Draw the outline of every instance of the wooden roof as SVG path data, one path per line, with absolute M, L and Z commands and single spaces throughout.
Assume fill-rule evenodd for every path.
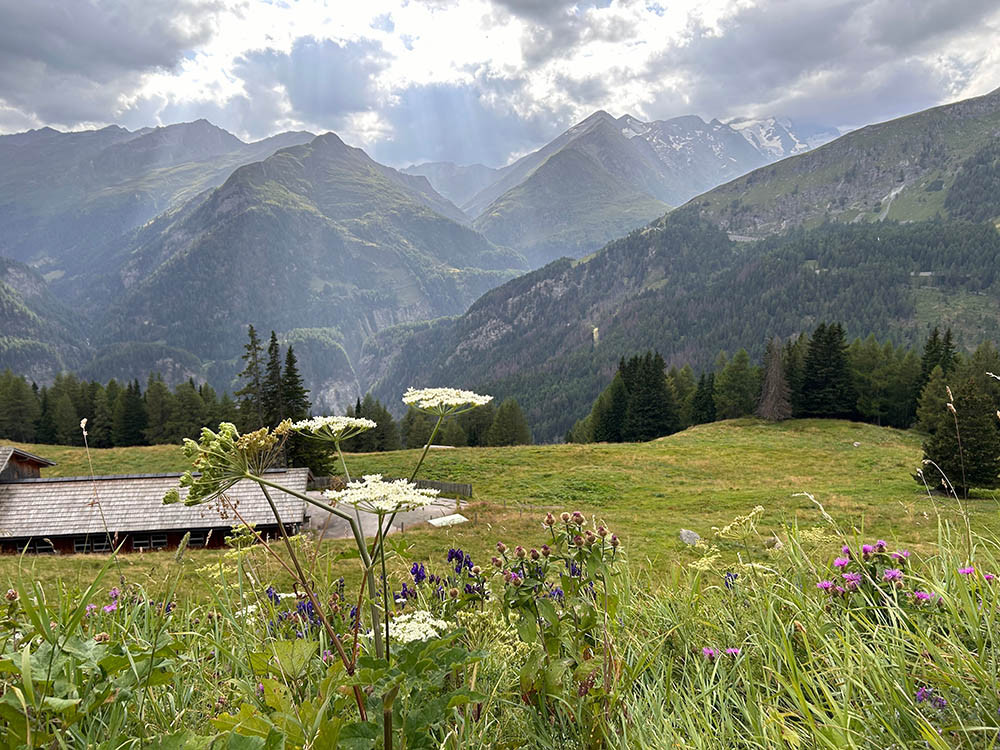
M 15 457 L 21 461 L 35 463 L 41 467 L 52 466 L 56 466 L 55 462 L 49 460 L 11 446 L 0 446 L 0 473 L 3 472 L 11 458 Z
M 27 479 L 0 484 L 0 535 L 8 537 L 32 537 L 128 532 L 234 526 L 241 522 L 233 511 L 233 505 L 245 522 L 260 525 L 274 524 L 273 514 L 258 484 L 248 480 L 241 481 L 226 493 L 228 503 L 215 502 L 189 507 L 182 504 L 163 505 L 162 498 L 169 489 L 178 486 L 179 474 Z M 307 515 L 305 502 L 286 493 L 273 491 L 271 495 L 285 524 L 303 523 Z M 294 491 L 305 493 L 310 472 L 307 467 L 270 472 L 268 477 Z M 181 490 L 182 500 L 187 490 Z

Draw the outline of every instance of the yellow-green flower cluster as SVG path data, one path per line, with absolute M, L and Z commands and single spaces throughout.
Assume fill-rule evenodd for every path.
M 199 441 L 185 439 L 183 449 L 185 456 L 191 463 L 195 471 L 188 470 L 180 477 L 179 488 L 171 488 L 162 499 L 165 505 L 181 501 L 179 489 L 188 488 L 188 493 L 183 502 L 187 505 L 197 505 L 216 499 L 245 477 L 261 475 L 274 464 L 279 455 L 283 437 L 291 427 L 287 420 L 272 431 L 265 428 L 241 435 L 233 423 L 222 422 L 217 433 L 206 427 L 202 429 Z

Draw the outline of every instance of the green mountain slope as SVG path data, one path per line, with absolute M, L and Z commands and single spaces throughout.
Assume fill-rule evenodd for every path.
M 516 396 L 523 405 L 538 439 L 559 439 L 611 378 L 620 356 L 655 347 L 671 364 L 709 367 L 719 351 L 745 347 L 758 356 L 768 336 L 786 337 L 810 330 L 821 320 L 842 320 L 850 336 L 872 333 L 915 344 L 936 324 L 952 325 L 960 341 L 971 346 L 1000 329 L 1000 236 L 990 225 L 947 222 L 869 225 L 829 225 L 756 243 L 734 242 L 691 210 L 680 210 L 644 229 L 632 233 L 580 262 L 559 261 L 488 292 L 462 316 L 406 332 L 388 331 L 373 338 L 361 360 L 366 367 L 378 361 L 378 369 L 362 374 L 377 382 L 376 393 L 385 399 L 408 385 L 452 384 L 483 389 L 498 396 Z
M 609 172 L 582 149 L 566 148 L 550 157 L 526 180 L 497 199 L 476 219 L 474 226 L 493 242 L 518 249 L 532 266 L 540 266 L 562 255 L 578 257 L 594 250 L 609 241 L 665 213 L 669 207 L 664 203 L 638 190 Z
M 796 226 L 816 226 L 824 221 L 865 222 L 881 220 L 916 221 L 941 216 L 967 217 L 957 205 L 977 205 L 988 196 L 981 189 L 949 202 L 951 190 L 962 193 L 962 180 L 971 176 L 977 162 L 996 162 L 982 152 L 994 145 L 1000 128 L 1000 89 L 986 95 L 939 107 L 854 131 L 817 149 L 756 170 L 691 200 L 712 222 L 734 234 L 760 236 Z M 998 207 L 989 218 L 1000 215 Z
M 343 389 L 354 380 L 350 367 L 366 336 L 393 324 L 459 313 L 485 291 L 524 270 L 526 261 L 519 254 L 495 247 L 481 235 L 431 209 L 431 205 L 451 206 L 431 190 L 425 178 L 402 175 L 369 159 L 361 150 L 346 146 L 336 135 L 326 134 L 305 145 L 284 149 L 262 162 L 241 167 L 218 189 L 198 196 L 182 209 L 164 215 L 138 233 L 116 271 L 93 282 L 114 301 L 100 319 L 98 341 L 108 345 L 129 341 L 165 344 L 193 353 L 203 361 L 235 360 L 241 350 L 247 323 L 280 331 L 309 328 L 298 340 L 309 339 L 327 351 L 341 347 L 348 357 L 311 386 L 318 391 Z
M 87 343 L 72 311 L 51 294 L 44 279 L 28 266 L 6 258 L 0 258 L 0 364 L 0 368 L 9 368 L 32 379 L 43 380 L 64 369 L 78 366 L 82 360 Z
M 64 133 L 47 128 L 0 138 L 0 254 L 35 264 L 48 278 L 62 282 L 90 265 L 96 248 L 103 247 L 167 209 L 180 204 L 203 190 L 220 185 L 238 166 L 266 158 L 280 148 L 306 142 L 314 136 L 307 133 L 286 133 L 249 144 L 204 120 L 132 132 L 112 125 L 99 131 Z M 60 283 L 62 293 L 72 293 L 74 284 Z

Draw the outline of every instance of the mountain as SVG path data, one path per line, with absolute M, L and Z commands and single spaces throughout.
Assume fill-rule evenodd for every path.
M 632 233 L 582 261 L 562 259 L 488 292 L 458 318 L 381 332 L 368 341 L 359 363 L 363 381 L 375 382 L 374 393 L 385 400 L 407 387 L 447 383 L 520 400 L 538 440 L 555 440 L 588 411 L 594 398 L 610 380 L 621 357 L 652 348 L 662 353 L 669 365 L 709 367 L 720 350 L 733 352 L 743 346 L 759 357 L 769 336 L 787 337 L 811 330 L 822 320 L 842 320 L 850 336 L 878 335 L 917 346 L 932 325 L 952 326 L 961 344 L 973 346 L 1000 328 L 1000 270 L 994 261 L 1000 252 L 1000 235 L 990 224 L 938 221 L 904 224 L 832 224 L 751 243 L 733 241 L 690 206 Z
M 810 150 L 839 137 L 839 131 L 833 128 L 795 124 L 786 118 L 766 117 L 764 118 L 736 118 L 726 121 L 727 125 L 738 132 L 761 153 L 766 155 L 772 162 Z
M 450 162 L 428 162 L 420 164 L 415 164 L 401 170 L 403 173 L 426 177 L 432 186 L 437 192 L 457 205 L 484 189 L 497 179 L 499 170 L 479 164 L 460 165 Z
M 494 242 L 520 250 L 535 268 L 561 256 L 581 257 L 600 248 L 604 243 L 665 213 L 671 205 L 681 204 L 695 195 L 757 167 L 810 146 L 794 134 L 791 123 L 777 120 L 742 121 L 735 127 L 715 119 L 708 123 L 694 115 L 646 123 L 628 114 L 618 118 L 600 110 L 568 130 L 542 148 L 495 172 L 486 186 L 461 206 L 468 216 L 475 216 L 474 226 Z
M 0 360 L 3 369 L 8 367 L 30 379 L 44 380 L 65 369 L 78 366 L 83 359 L 84 341 L 82 331 L 73 312 L 51 293 L 45 280 L 35 271 L 26 265 L 6 258 L 0 258 Z
M 394 324 L 460 313 L 484 292 L 527 268 L 522 255 L 497 247 L 461 222 L 461 211 L 432 190 L 425 177 L 406 175 L 372 161 L 362 150 L 347 146 L 330 132 L 306 144 L 283 149 L 262 161 L 237 168 L 219 188 L 204 192 L 135 232 L 128 246 L 104 257 L 99 267 L 111 269 L 80 280 L 97 293 L 91 301 L 96 343 L 117 348 L 124 342 L 143 342 L 151 357 L 168 355 L 155 347 L 167 347 L 191 353 L 204 362 L 216 362 L 213 378 L 226 387 L 238 366 L 248 324 L 284 332 L 297 349 L 322 352 L 306 358 L 308 367 L 327 356 L 327 370 L 310 384 L 316 402 L 327 408 L 343 408 L 359 394 L 351 363 L 367 336 Z
M 264 159 L 283 147 L 308 142 L 313 136 L 307 133 L 285 133 L 249 144 L 204 120 L 198 121 L 130 132 L 114 125 L 98 130 L 65 133 L 48 128 L 0 137 L 0 255 L 32 263 L 50 279 L 58 280 L 88 265 L 95 248 L 116 241 L 122 235 L 206 189 L 219 185 L 239 166 Z
M 1000 89 L 986 95 L 930 109 L 908 116 L 855 130 L 818 148 L 756 170 L 696 197 L 693 201 L 712 222 L 734 234 L 757 237 L 798 226 L 816 226 L 827 221 L 850 223 L 886 220 L 915 221 L 940 216 L 966 217 L 964 212 L 981 209 L 989 193 L 981 189 L 991 184 L 989 175 L 1000 175 L 993 152 L 1000 129 Z M 1000 217 L 1000 206 L 991 216 Z

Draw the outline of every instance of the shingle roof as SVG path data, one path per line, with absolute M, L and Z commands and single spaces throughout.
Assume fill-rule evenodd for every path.
M 226 493 L 229 503 L 214 502 L 199 506 L 163 505 L 162 499 L 167 490 L 178 485 L 178 475 L 140 475 L 127 477 L 84 477 L 24 480 L 0 484 L 0 535 L 10 537 L 47 536 L 121 532 L 232 526 L 240 523 L 230 504 L 246 522 L 261 525 L 274 524 L 273 515 L 258 484 L 248 480 L 241 481 Z M 271 495 L 284 523 L 302 523 L 306 516 L 306 503 L 286 493 L 273 491 Z M 309 472 L 308 468 L 294 468 L 275 474 L 274 480 L 294 491 L 305 493 Z M 182 500 L 187 490 L 181 490 Z

